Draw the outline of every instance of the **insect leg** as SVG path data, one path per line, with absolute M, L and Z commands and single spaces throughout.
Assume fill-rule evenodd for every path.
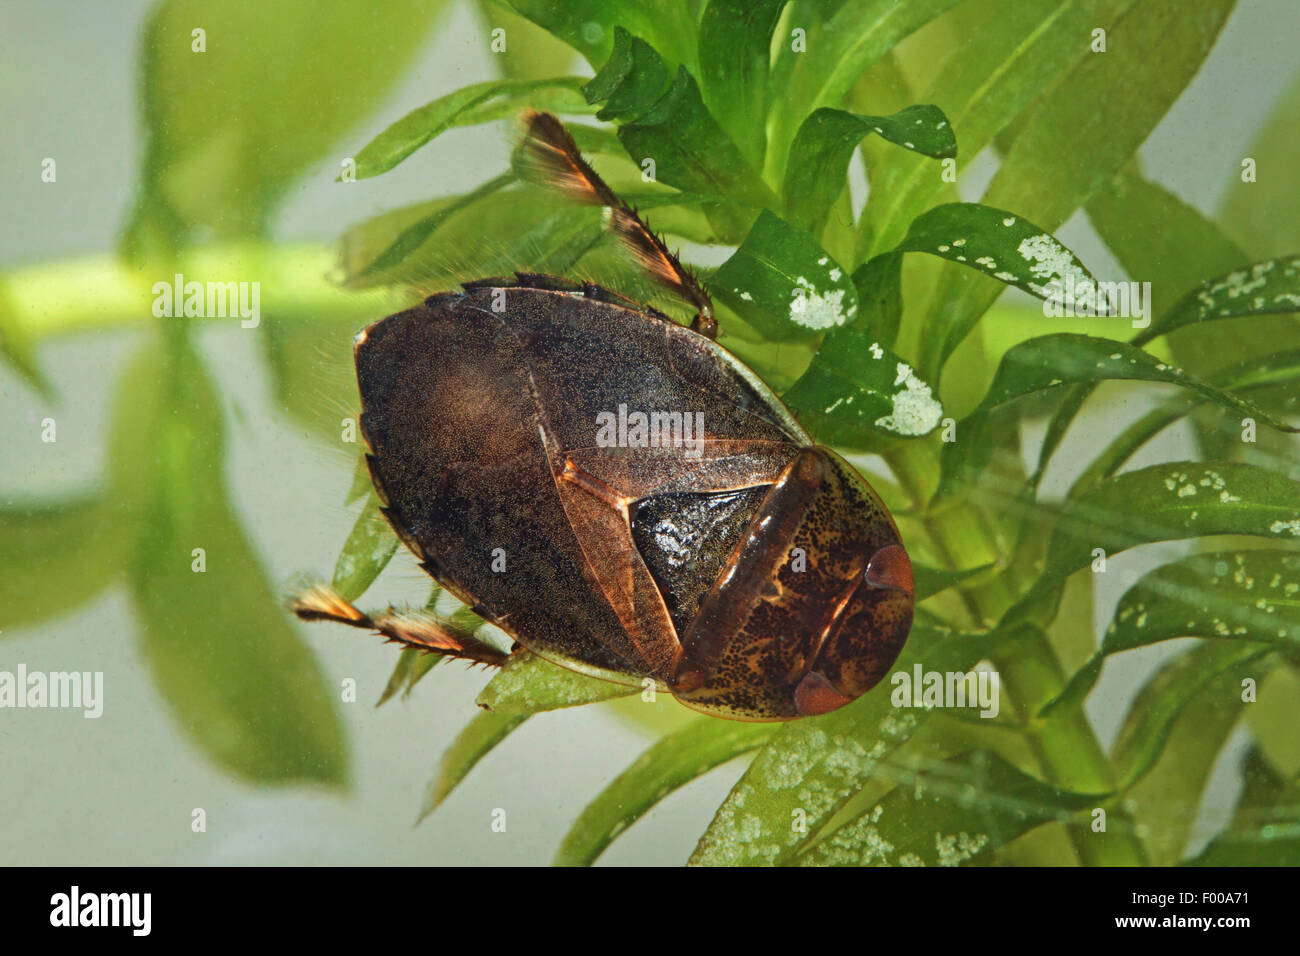
M 571 135 L 553 114 L 528 110 L 521 116 L 526 130 L 520 148 L 519 165 L 526 178 L 564 194 L 576 201 L 609 208 L 609 227 L 632 258 L 649 276 L 697 310 L 691 329 L 710 338 L 716 338 L 717 324 L 711 299 L 698 279 L 667 246 L 663 239 L 644 222 L 636 210 L 619 199 L 582 156 Z
M 300 619 L 310 621 L 328 620 L 362 629 L 376 631 L 389 641 L 428 652 L 438 653 L 491 666 L 500 666 L 505 663 L 509 655 L 474 636 L 470 631 L 454 626 L 430 613 L 390 608 L 375 617 L 361 611 L 330 588 L 317 585 L 294 598 L 291 608 Z

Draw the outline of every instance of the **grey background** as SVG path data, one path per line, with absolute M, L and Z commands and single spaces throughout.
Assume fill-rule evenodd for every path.
M 347 793 L 260 789 L 234 782 L 207 764 L 176 728 L 141 662 L 129 604 L 120 588 L 57 620 L 0 636 L 0 669 L 103 670 L 107 697 L 103 718 L 87 721 L 76 711 L 0 710 L 0 863 L 546 863 L 581 807 L 654 739 L 647 727 L 607 706 L 556 713 L 528 722 L 484 761 L 430 820 L 411 830 L 423 788 L 445 746 L 467 721 L 484 675 L 453 665 L 438 669 L 409 701 L 371 708 L 394 663 L 393 649 L 331 627 L 303 629 L 332 684 L 356 677 L 362 702 L 341 706 L 352 759 L 352 787 Z M 136 45 L 149 4 L 140 0 L 98 4 L 57 2 L 0 4 L 0 191 L 6 228 L 0 235 L 0 268 L 110 249 L 129 207 L 142 138 L 134 98 Z M 353 519 L 340 502 L 352 475 L 349 457 L 323 448 L 271 410 L 261 351 L 239 330 L 209 329 L 202 336 L 208 361 L 236 406 L 229 422 L 228 484 L 274 583 L 328 568 Z M 1247 0 L 1231 18 L 1208 63 L 1141 152 L 1148 174 L 1205 212 L 1213 211 L 1251 139 L 1295 74 L 1300 7 L 1291 0 Z M 63 397 L 57 445 L 40 444 L 35 425 L 50 411 L 3 368 L 0 376 L 0 500 L 92 487 L 107 455 L 105 396 L 140 336 L 123 332 L 52 342 L 41 355 Z M 499 125 L 449 132 L 393 172 L 353 190 L 331 183 L 336 160 L 325 161 L 294 190 L 274 230 L 282 238 L 331 240 L 349 223 L 405 202 L 471 187 L 506 160 L 507 132 Z M 472 10 L 461 4 L 444 20 L 417 64 L 379 112 L 345 139 L 359 144 L 405 112 L 450 89 L 493 76 L 486 36 Z M 671 796 L 615 843 L 602 863 L 674 864 L 683 861 L 742 767 L 733 762 Z M 1114 735 L 1126 699 L 1171 648 L 1126 654 L 1122 668 L 1109 666 L 1089 710 L 1105 741 Z M 1103 622 L 1127 580 L 1182 550 L 1170 544 L 1116 557 L 1098 608 Z M 1059 233 L 1102 278 L 1121 272 L 1079 216 Z M 1221 818 L 1234 797 L 1233 766 L 1243 743 L 1240 734 L 1221 761 L 1203 817 L 1206 826 Z M 423 576 L 403 554 L 370 594 L 419 600 Z M 1177 433 L 1149 449 L 1138 464 L 1179 453 Z M 1145 410 L 1136 404 L 1112 411 L 1098 435 Z M 58 158 L 58 185 L 40 183 L 40 159 Z M 490 832 L 490 810 L 501 807 L 510 815 L 507 833 Z M 189 815 L 196 806 L 207 811 L 208 833 L 192 834 Z M 962 187 L 974 199 L 986 177 L 975 174 Z

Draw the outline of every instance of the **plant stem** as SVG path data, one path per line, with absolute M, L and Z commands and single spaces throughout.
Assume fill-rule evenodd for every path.
M 0 276 L 0 287 L 8 321 L 12 321 L 33 341 L 89 330 L 141 325 L 154 321 L 155 283 L 173 284 L 178 273 L 188 281 L 256 281 L 268 304 L 281 311 L 312 314 L 357 313 L 361 297 L 330 282 L 325 276 L 336 264 L 332 247 L 315 243 L 286 244 L 240 243 L 191 248 L 180 256 L 170 268 L 142 271 L 110 253 L 59 260 L 15 268 Z M 236 309 L 234 315 L 217 321 L 240 321 Z M 178 314 L 184 303 L 173 303 Z

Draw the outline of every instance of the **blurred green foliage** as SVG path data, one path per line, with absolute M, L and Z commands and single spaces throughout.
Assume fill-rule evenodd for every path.
M 1300 370 L 1300 223 L 1294 165 L 1300 86 L 1284 99 L 1250 152 L 1274 174 L 1231 189 L 1213 221 L 1140 173 L 1135 153 L 1199 71 L 1235 3 L 1164 0 L 614 0 L 478 2 L 485 37 L 503 29 L 499 79 L 443 93 L 362 144 L 357 135 L 427 41 L 446 3 L 399 0 L 362 9 L 292 0 L 163 0 L 145 26 L 139 90 L 147 139 L 135 206 L 123 232 L 121 288 L 140 294 L 138 274 L 169 276 L 213 248 L 265 280 L 265 350 L 278 404 L 324 441 L 337 441 L 337 414 L 324 414 L 313 388 L 351 406 L 350 333 L 373 317 L 373 301 L 325 285 L 318 254 L 271 241 L 272 216 L 295 182 L 332 152 L 354 146 L 356 179 L 384 174 L 452 126 L 494 122 L 529 106 L 579 118 L 573 134 L 603 175 L 673 240 L 726 247 L 726 262 L 707 272 L 727 345 L 778 389 L 820 441 L 884 456 L 892 475 L 870 475 L 895 510 L 918 566 L 918 619 L 897 669 L 966 670 L 987 659 L 1001 672 L 1012 711 L 1004 721 L 979 721 L 894 707 L 886 686 L 826 716 L 774 727 L 695 718 L 662 737 L 580 815 L 556 862 L 586 864 L 665 795 L 731 758 L 756 753 L 692 856 L 695 863 L 766 864 L 1036 862 L 1047 845 L 1087 865 L 1179 861 L 1217 754 L 1248 711 L 1243 680 L 1263 694 L 1237 812 L 1193 863 L 1296 864 L 1297 758 L 1275 726 L 1300 727 L 1297 666 L 1300 510 L 1292 429 Z M 124 374 L 113 414 L 112 460 L 99 494 L 11 506 L 0 513 L 0 602 L 5 630 L 44 620 L 122 581 L 133 598 L 146 660 L 177 722 L 212 761 L 252 782 L 345 782 L 348 762 L 331 693 L 279 604 L 230 505 L 223 455 L 224 412 L 187 318 L 169 318 Z M 337 275 L 348 289 L 440 285 L 517 268 L 588 276 L 647 300 L 657 296 L 611 250 L 596 211 L 564 204 L 504 170 L 486 170 L 483 187 L 382 213 L 343 234 Z M 523 657 L 495 676 L 431 782 L 425 809 L 433 809 L 493 747 L 531 715 L 633 692 Z M 1050 299 L 1052 279 L 1094 277 L 1051 232 L 1084 211 L 1130 280 L 1152 282 L 1156 309 L 1149 329 L 994 304 L 1008 285 Z M 1188 635 L 1202 640 L 1170 658 L 1129 703 L 1117 742 L 1104 749 L 1081 710 L 1104 665 L 1122 666 L 1124 651 Z M 1216 545 L 1148 573 L 1125 594 L 1094 654 L 1091 565 L 1140 544 L 1207 537 Z M 45 387 L 36 349 L 44 335 L 88 326 L 92 310 L 73 301 L 34 318 L 29 295 L 0 299 L 0 350 L 34 388 Z M 349 598 L 363 593 L 398 548 L 361 473 L 350 500 L 364 499 L 334 574 Z M 1065 440 L 1106 381 L 1136 392 L 1173 386 L 1173 397 L 1107 443 L 1087 450 Z M 1202 457 L 1122 472 L 1133 454 L 1191 415 Z M 956 203 L 954 176 L 990 144 L 1002 159 L 979 203 Z M 1079 476 L 1065 503 L 1039 494 L 1042 471 L 1067 446 Z M 414 689 L 438 658 L 402 652 L 383 699 Z M 1021 435 L 1050 419 L 1035 475 L 1021 461 Z M 860 161 L 871 189 L 863 209 L 854 205 L 848 179 Z M 1110 811 L 1107 833 L 1089 827 L 1095 807 Z M 1259 441 L 1242 442 L 1243 418 L 1254 419 Z M 48 279 L 13 275 L 11 292 Z M 483 624 L 462 608 L 458 626 Z

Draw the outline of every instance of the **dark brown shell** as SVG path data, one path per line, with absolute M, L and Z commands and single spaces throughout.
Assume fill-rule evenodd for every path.
M 479 282 L 373 324 L 357 337 L 356 362 L 371 473 L 391 524 L 433 577 L 530 650 L 567 667 L 632 684 L 650 676 L 691 707 L 725 716 L 770 721 L 823 712 L 864 692 L 887 672 L 907 636 L 912 610 L 910 565 L 890 515 L 860 474 L 831 451 L 817 447 L 755 375 L 712 341 L 594 286 L 557 290 L 525 277 Z M 697 456 L 689 446 L 605 447 L 597 441 L 600 413 L 617 414 L 620 406 L 645 413 L 700 412 L 703 424 Z M 505 571 L 493 570 L 493 554 L 505 554 Z

